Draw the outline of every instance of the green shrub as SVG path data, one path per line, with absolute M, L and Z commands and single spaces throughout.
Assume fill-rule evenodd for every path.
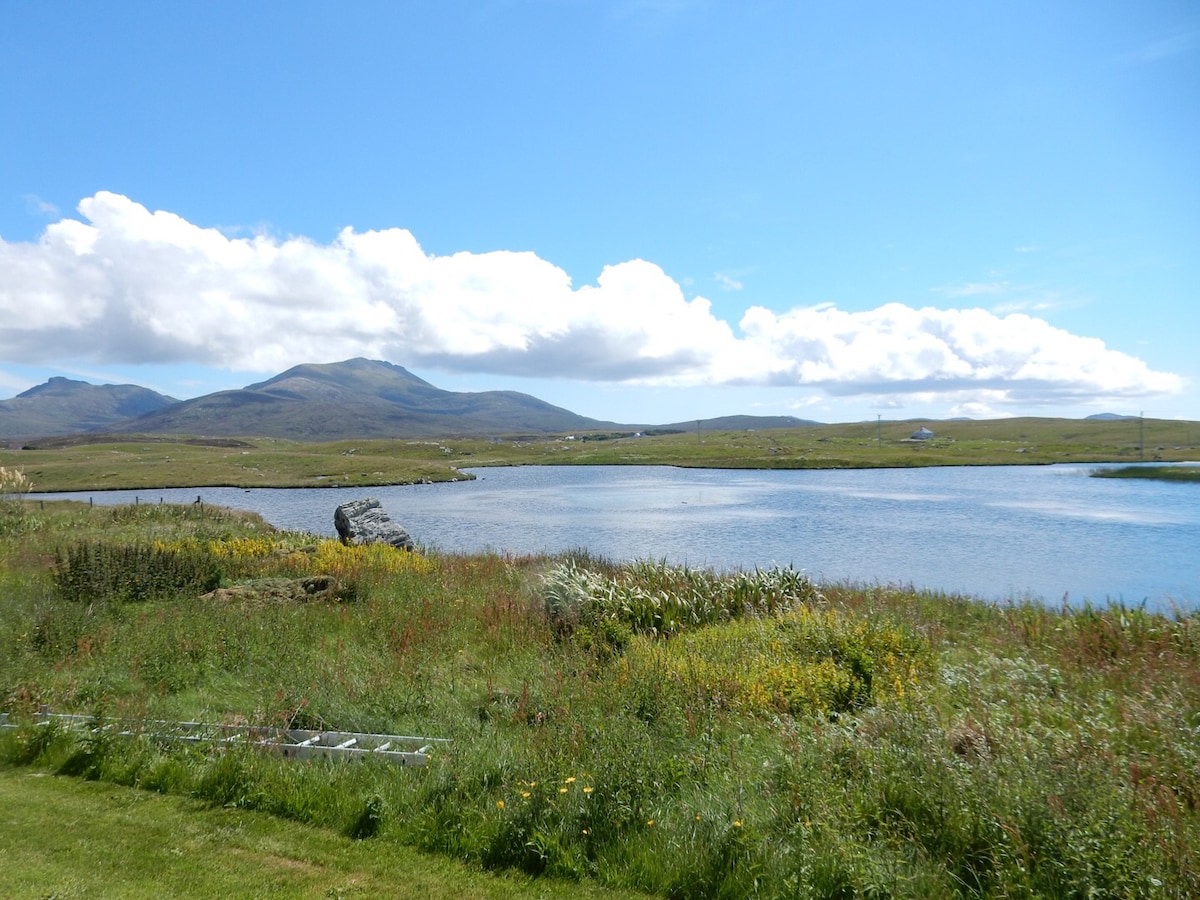
M 577 627 L 612 621 L 621 623 L 637 633 L 668 637 L 696 627 L 746 617 L 771 615 L 807 604 L 818 604 L 823 600 L 819 591 L 808 578 L 791 567 L 726 574 L 657 562 L 637 562 L 611 575 L 580 568 L 572 558 L 555 566 L 542 577 L 541 595 L 545 612 L 560 634 L 572 633 Z
M 194 596 L 213 590 L 220 584 L 221 574 L 215 559 L 207 550 L 200 548 L 171 548 L 142 544 L 112 544 L 96 541 L 83 541 L 56 551 L 52 576 L 56 592 L 62 599 L 88 603 L 116 601 L 132 602 L 171 599 L 183 596 Z
M 52 722 L 37 724 L 25 724 L 0 730 L 0 763 L 15 766 L 25 766 L 33 764 L 47 754 L 55 744 L 62 741 L 61 730 Z
M 848 713 L 884 699 L 897 701 L 924 682 L 933 665 L 931 651 L 923 640 L 901 626 L 835 611 L 802 607 L 777 617 L 748 619 L 700 628 L 665 643 L 635 643 L 622 670 L 623 681 L 640 716 L 666 705 L 705 715 L 725 710 L 763 716 Z
M 378 834 L 384 818 L 384 800 L 377 794 L 372 794 L 363 801 L 358 812 L 346 829 L 347 836 L 356 840 L 360 840 L 372 837 Z
M 84 778 L 88 780 L 97 780 L 101 777 L 108 749 L 109 737 L 101 730 L 95 727 L 79 737 L 73 750 L 57 768 L 57 774 Z

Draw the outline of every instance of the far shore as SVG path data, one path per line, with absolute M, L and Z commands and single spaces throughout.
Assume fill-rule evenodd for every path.
M 1123 474 L 1105 477 L 1160 477 L 1144 473 L 1143 464 L 1200 461 L 1200 423 L 1169 420 L 1121 421 L 1024 418 L 986 421 L 930 422 L 922 433 L 915 422 L 871 422 L 751 431 L 698 431 L 650 435 L 610 433 L 299 442 L 268 438 L 200 438 L 189 436 L 90 435 L 31 442 L 22 449 L 0 449 L 0 465 L 21 470 L 38 493 L 102 490 L 223 487 L 244 488 L 351 487 L 390 486 L 466 480 L 474 477 L 462 469 L 517 465 L 659 465 L 727 469 L 830 469 L 1024 465 L 1079 463 L 1110 467 Z M 1178 472 L 1180 467 L 1162 465 L 1155 471 Z M 1170 480 L 1190 480 L 1190 476 L 1169 474 Z

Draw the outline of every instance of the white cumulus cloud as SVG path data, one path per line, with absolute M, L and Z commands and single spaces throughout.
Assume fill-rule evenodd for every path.
M 766 376 L 771 383 L 821 385 L 834 394 L 935 392 L 948 395 L 968 390 L 987 391 L 1015 402 L 1083 401 L 1101 396 L 1113 398 L 1180 391 L 1183 382 L 1177 375 L 1153 371 L 1141 360 L 1107 348 L 1099 339 L 1077 336 L 1035 317 L 1014 313 L 1002 317 L 982 309 L 917 309 L 894 303 L 854 314 L 826 305 L 777 313 L 758 307 L 748 310 L 740 324 L 748 340 L 762 349 L 756 356 L 772 369 Z
M 79 203 L 80 218 L 51 223 L 35 243 L 0 243 L 0 358 L 25 364 L 84 359 L 102 363 L 192 363 L 242 371 L 276 372 L 295 364 L 369 356 L 416 367 L 623 383 L 673 385 L 759 384 L 813 387 L 834 395 L 940 394 L 959 397 L 985 391 L 989 404 L 1131 397 L 1180 391 L 1181 379 L 1087 337 L 1075 335 L 1018 312 L 1002 316 L 980 309 L 918 309 L 894 303 L 858 313 L 823 305 L 779 312 L 751 306 L 735 328 L 715 315 L 707 298 L 686 296 L 682 287 L 651 262 L 634 260 L 606 266 L 593 284 L 574 286 L 565 271 L 527 251 L 428 255 L 404 229 L 359 232 L 347 227 L 328 245 L 300 237 L 235 237 L 164 211 L 153 212 L 121 195 L 101 191 Z

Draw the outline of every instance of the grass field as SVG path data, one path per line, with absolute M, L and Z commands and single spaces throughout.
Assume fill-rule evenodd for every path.
M 1028 418 L 934 423 L 935 438 L 923 442 L 909 439 L 918 423 L 862 423 L 760 431 L 700 432 L 645 436 L 586 435 L 492 439 L 382 440 L 304 444 L 272 439 L 217 440 L 134 437 L 48 441 L 34 449 L 0 449 L 0 465 L 22 469 L 40 491 L 209 486 L 264 487 L 358 486 L 463 479 L 462 468 L 509 465 L 670 465 L 723 468 L 830 468 L 1040 464 L 1071 462 L 1125 463 L 1200 459 L 1200 423 L 1165 420 L 1077 420 Z
M 645 561 L 620 567 L 584 554 L 544 557 L 428 555 L 357 548 L 274 530 L 247 513 L 171 506 L 109 507 L 0 501 L 0 706 L 19 727 L 0 732 L 0 840 L 7 853 L 0 882 L 16 894 L 85 895 L 99 879 L 134 896 L 162 885 L 201 885 L 194 894 L 373 893 L 407 865 L 431 896 L 603 896 L 599 888 L 669 897 L 1193 897 L 1200 890 L 1200 619 L 1121 608 L 1062 610 L 1031 604 L 996 605 L 878 586 L 816 585 L 792 569 L 717 574 Z M 136 734 L 145 719 L 192 720 L 427 735 L 450 739 L 425 768 L 296 761 L 218 744 L 181 749 Z M 91 734 L 35 724 L 40 707 L 118 722 L 135 735 Z M 338 579 L 333 599 L 300 601 L 254 587 L 319 573 Z M 59 817 L 109 851 L 53 833 Z M 205 594 L 213 583 L 242 590 Z M 520 873 L 494 883 L 485 873 Z M 89 578 L 70 562 L 88 559 Z

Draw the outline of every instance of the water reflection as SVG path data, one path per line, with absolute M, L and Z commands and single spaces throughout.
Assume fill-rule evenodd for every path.
M 617 560 L 648 558 L 725 569 L 794 565 L 821 579 L 906 584 L 997 599 L 1039 597 L 1053 603 L 1116 600 L 1158 608 L 1200 606 L 1200 492 L 1192 485 L 1086 478 L 1090 466 L 766 472 L 681 469 L 666 467 L 521 467 L 476 470 L 475 482 L 358 489 L 315 488 L 290 490 L 213 488 L 130 492 L 86 492 L 74 496 L 97 502 L 192 502 L 199 492 L 206 502 L 256 511 L 278 527 L 331 535 L 333 507 L 353 497 L 373 496 L 423 544 L 451 551 L 552 552 L 581 547 Z

